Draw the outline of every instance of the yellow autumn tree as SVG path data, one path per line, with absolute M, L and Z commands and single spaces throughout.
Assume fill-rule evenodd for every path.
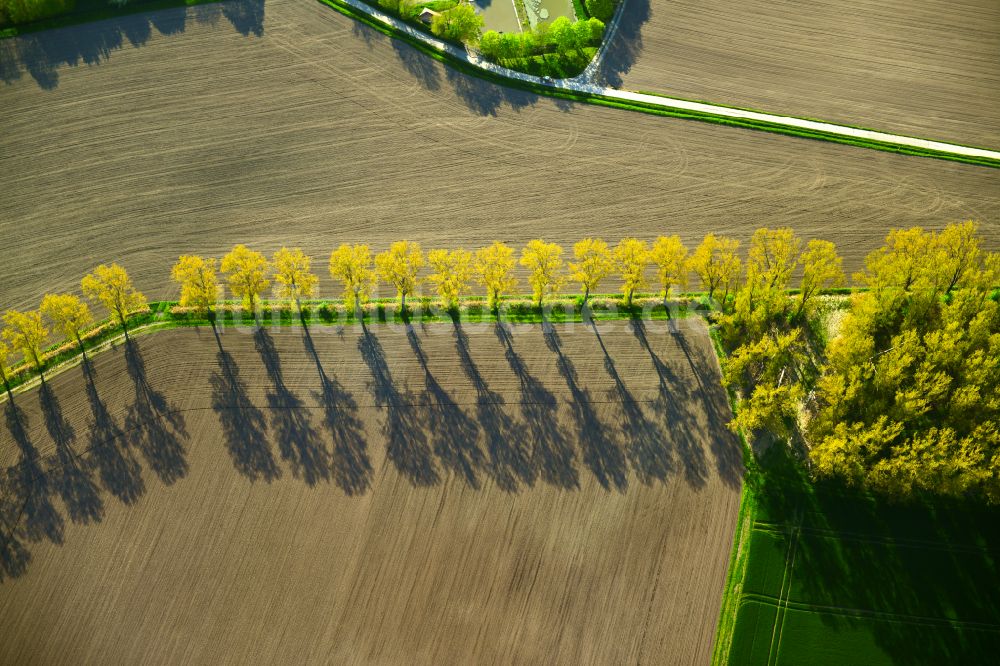
M 11 399 L 13 398 L 12 391 L 10 384 L 11 350 L 4 340 L 0 339 L 0 380 L 2 380 L 6 391 Z
M 741 268 L 741 262 L 737 254 L 739 246 L 739 241 L 725 237 L 717 237 L 713 234 L 708 234 L 700 245 L 691 255 L 688 261 L 689 269 L 698 275 L 703 285 L 708 291 L 708 296 L 711 301 L 717 290 L 724 290 L 722 305 L 724 307 L 730 291 L 736 286 Z
M 244 307 L 255 313 L 257 299 L 270 285 L 270 266 L 264 255 L 239 244 L 221 260 L 221 270 L 227 277 L 231 289 L 236 296 L 242 299 Z
M 799 304 L 796 315 L 802 314 L 810 304 L 815 295 L 822 289 L 843 286 L 846 280 L 842 267 L 842 259 L 837 253 L 835 245 L 831 242 L 823 240 L 810 240 L 800 259 L 803 269 L 803 273 L 800 288 Z
M 399 296 L 401 310 L 405 312 L 406 304 L 406 297 L 414 293 L 420 283 L 419 273 L 424 264 L 424 256 L 419 243 L 408 241 L 399 241 L 392 244 L 388 250 L 378 254 L 375 258 L 376 271 L 381 279 L 395 287 Z
M 132 314 L 144 310 L 147 305 L 145 296 L 134 288 L 126 270 L 118 264 L 114 263 L 110 265 L 98 265 L 92 273 L 85 276 L 81 281 L 82 291 L 87 298 L 99 303 L 105 307 L 119 322 L 128 340 L 127 318 Z
M 179 284 L 181 289 L 180 300 L 180 305 L 184 307 L 191 307 L 197 310 L 211 313 L 219 295 L 219 286 L 216 271 L 217 260 L 213 258 L 208 259 L 195 255 L 181 255 L 174 266 L 171 275 L 173 280 Z
M 583 304 L 588 302 L 591 291 L 596 290 L 600 282 L 610 274 L 614 267 L 614 261 L 610 250 L 606 242 L 600 239 L 588 238 L 576 243 L 573 248 L 574 262 L 569 263 L 570 276 L 575 281 L 580 283 L 583 293 Z
M 427 277 L 435 288 L 442 300 L 442 305 L 446 308 L 454 308 L 458 306 L 459 297 L 468 291 L 473 272 L 473 254 L 463 249 L 448 250 L 440 249 L 429 251 L 427 259 L 433 273 Z
M 476 252 L 474 268 L 477 280 L 487 289 L 487 306 L 494 311 L 498 308 L 500 296 L 504 293 L 508 293 L 516 287 L 517 282 L 512 273 L 515 264 L 514 255 L 514 249 L 496 240 L 492 245 L 481 248 Z
M 665 304 L 672 288 L 682 289 L 686 288 L 688 283 L 689 270 L 687 262 L 688 251 L 678 235 L 668 237 L 661 236 L 656 239 L 650 251 L 650 258 L 656 269 L 658 280 L 662 290 L 662 295 Z
M 75 340 L 85 356 L 85 350 L 82 341 L 82 332 L 93 323 L 93 318 L 87 305 L 78 297 L 72 294 L 48 294 L 43 297 L 40 309 L 43 315 L 49 318 L 67 340 Z
M 557 294 L 564 278 L 562 274 L 563 264 L 562 256 L 563 249 L 556 244 L 536 239 L 528 242 L 522 251 L 519 263 L 529 271 L 529 280 L 537 306 L 541 308 L 545 296 Z
M 616 246 L 614 252 L 615 264 L 622 278 L 623 283 L 622 288 L 626 306 L 631 307 L 634 295 L 636 291 L 646 286 L 645 271 L 650 262 L 649 250 L 646 242 L 633 238 L 624 238 Z
M 273 255 L 272 261 L 274 272 L 274 278 L 278 285 L 278 297 L 282 299 L 294 300 L 301 316 L 301 299 L 315 296 L 319 278 L 310 271 L 311 259 L 298 248 L 291 249 L 283 247 Z
M 24 358 L 32 363 L 41 374 L 43 368 L 42 357 L 42 351 L 49 332 L 44 325 L 41 313 L 37 311 L 22 312 L 14 310 L 7 310 L 3 318 L 6 327 L 3 333 L 6 340 L 11 346 L 21 351 Z
M 344 300 L 348 311 L 357 311 L 369 298 L 376 282 L 376 274 L 372 267 L 372 257 L 369 247 L 363 244 L 352 245 L 342 244 L 330 254 L 329 269 L 331 277 L 340 280 L 344 286 Z

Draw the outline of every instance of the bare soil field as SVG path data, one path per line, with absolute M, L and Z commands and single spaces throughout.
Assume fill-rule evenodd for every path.
M 1000 4 L 993 0 L 842 0 L 804 3 L 793 0 L 627 0 L 622 29 L 609 49 L 603 77 L 615 86 L 866 127 L 902 134 L 993 148 L 1000 147 L 1000 14 Z
M 701 320 L 688 320 L 674 333 L 663 324 L 554 327 L 430 326 L 409 331 L 402 327 L 245 331 L 177 330 L 141 338 L 50 380 L 46 388 L 4 403 L 0 440 L 3 487 L 0 662 L 7 663 L 300 663 L 708 663 L 732 538 L 742 466 L 738 443 L 723 425 L 730 415 L 710 340 Z
M 129 268 L 141 289 L 154 299 L 175 296 L 167 278 L 179 253 L 221 254 L 240 241 L 268 253 L 286 243 L 322 259 L 340 242 L 369 242 L 376 250 L 403 236 L 432 246 L 478 246 L 496 238 L 517 244 L 539 235 L 567 245 L 591 234 L 609 238 L 677 233 L 693 244 L 709 231 L 747 239 L 758 226 L 791 226 L 804 236 L 835 240 L 852 271 L 892 226 L 938 226 L 968 217 L 980 220 L 987 243 L 1000 248 L 1000 171 L 544 99 L 465 77 L 310 0 L 275 0 L 264 3 L 245 1 L 143 15 L 0 41 L 1 171 L 5 174 L 1 221 L 2 307 L 35 307 L 44 291 L 78 288 L 80 276 L 99 262 L 117 260 Z M 321 295 L 336 295 L 320 260 Z

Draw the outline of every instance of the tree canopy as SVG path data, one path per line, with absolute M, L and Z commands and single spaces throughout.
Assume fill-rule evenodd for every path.
M 231 252 L 224 256 L 221 262 L 221 271 L 227 275 L 230 288 L 235 295 L 242 299 L 244 307 L 252 311 L 256 311 L 256 299 L 271 285 L 270 278 L 271 267 L 263 254 L 249 249 L 245 245 L 239 244 L 234 247 Z
M 541 308 L 546 295 L 553 295 L 557 294 L 564 278 L 563 273 L 562 248 L 556 244 L 536 239 L 528 242 L 522 251 L 519 263 L 529 271 L 529 282 L 531 286 L 536 304 Z
M 3 334 L 9 344 L 20 351 L 26 360 L 29 360 L 40 372 L 42 369 L 42 350 L 49 333 L 43 322 L 41 313 L 37 311 L 22 312 L 13 310 L 7 310 L 3 317 L 5 327 Z
M 678 235 L 667 237 L 661 236 L 656 239 L 650 251 L 650 260 L 655 265 L 658 279 L 662 291 L 662 295 L 665 300 L 673 288 L 682 289 L 687 287 L 690 270 L 688 264 L 688 251 Z
M 298 304 L 302 298 L 309 298 L 315 295 L 319 278 L 310 271 L 311 259 L 298 248 L 291 249 L 283 247 L 273 254 L 272 263 L 274 274 L 274 278 L 278 286 L 278 298 L 293 300 Z
M 616 246 L 614 252 L 614 260 L 623 281 L 622 288 L 626 306 L 631 307 L 634 294 L 637 290 L 646 286 L 645 271 L 650 262 L 649 250 L 645 241 L 638 240 L 634 238 L 624 238 Z
M 216 271 L 216 262 L 214 258 L 206 259 L 202 257 L 193 255 L 181 255 L 171 272 L 172 279 L 181 286 L 180 305 L 184 307 L 191 307 L 201 311 L 210 312 L 215 305 L 219 295 L 219 286 Z
M 474 272 L 473 261 L 473 255 L 465 249 L 457 249 L 451 250 L 437 249 L 428 252 L 428 262 L 433 272 L 428 276 L 428 280 L 432 283 L 442 300 L 442 305 L 446 308 L 458 307 L 459 298 L 469 290 L 469 284 Z
M 587 238 L 576 243 L 573 247 L 574 262 L 569 263 L 570 277 L 581 285 L 584 304 L 588 301 L 591 292 L 597 288 L 600 282 L 610 275 L 615 266 L 613 256 L 606 242 L 600 239 Z
M 375 258 L 376 271 L 381 279 L 395 287 L 399 296 L 401 308 L 405 310 L 406 297 L 414 292 L 421 282 L 420 271 L 425 262 L 423 253 L 418 243 L 409 241 L 399 241 L 392 244 L 388 250 L 379 254 Z
M 372 267 L 372 257 L 369 247 L 363 244 L 352 245 L 342 244 L 330 254 L 329 269 L 332 278 L 342 281 L 344 288 L 344 297 L 347 308 L 351 311 L 355 311 L 369 299 L 376 282 L 376 274 Z
M 93 318 L 86 303 L 73 294 L 46 294 L 42 300 L 40 310 L 43 315 L 50 319 L 67 340 L 75 340 L 83 351 L 83 343 L 81 337 L 84 330 L 93 323 Z
M 689 258 L 689 269 L 698 275 L 703 285 L 708 291 L 709 300 L 713 299 L 717 291 L 721 289 L 725 292 L 722 301 L 723 307 L 728 299 L 729 292 L 736 286 L 741 270 L 741 262 L 737 252 L 739 245 L 739 240 L 723 237 L 718 237 L 713 234 L 707 234 L 703 241 Z
M 128 337 L 127 319 L 131 314 L 145 309 L 147 305 L 145 296 L 134 288 L 126 269 L 114 263 L 110 265 L 98 265 L 92 273 L 85 276 L 81 281 L 82 291 L 86 297 L 101 304 L 116 318 L 123 328 L 126 338 Z
M 501 294 L 512 291 L 518 282 L 512 273 L 515 265 L 514 250 L 502 242 L 496 241 L 489 246 L 481 248 L 476 251 L 474 268 L 477 281 L 487 289 L 487 305 L 492 311 L 497 309 Z

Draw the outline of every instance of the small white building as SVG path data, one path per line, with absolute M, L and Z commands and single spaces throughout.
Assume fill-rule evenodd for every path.
M 418 16 L 419 20 L 425 24 L 430 25 L 435 17 L 440 15 L 440 13 L 425 7 L 422 10 Z

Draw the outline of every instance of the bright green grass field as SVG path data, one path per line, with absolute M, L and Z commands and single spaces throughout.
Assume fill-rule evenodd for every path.
M 969 503 L 935 500 L 906 504 L 893 503 L 829 484 L 815 486 L 806 481 L 777 446 L 765 459 L 743 585 L 729 656 L 730 664 L 968 664 L 995 663 L 1000 653 L 1000 510 Z

